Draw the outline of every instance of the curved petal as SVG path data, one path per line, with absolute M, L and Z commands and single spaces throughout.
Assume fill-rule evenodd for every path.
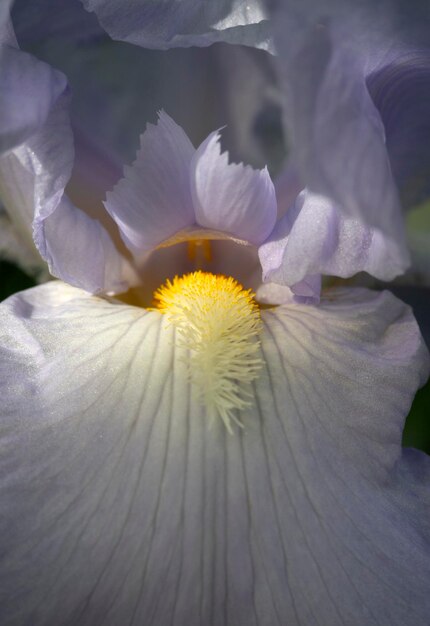
M 259 284 L 256 290 L 256 300 L 260 303 L 269 305 L 298 303 L 309 304 L 318 304 L 320 299 L 322 280 L 321 275 L 310 275 L 303 280 L 294 284 L 290 287 L 274 282 L 267 282 Z
M 66 88 L 66 80 L 63 74 L 29 54 L 13 47 L 2 43 L 2 34 L 0 26 L 0 74 L 1 78 L 0 101 L 0 155 L 21 144 L 44 124 L 53 106 Z
M 79 0 L 49 0 L 49 13 L 44 13 L 43 24 L 22 36 L 43 40 L 43 57 L 46 62 L 62 69 L 73 88 L 73 105 L 71 113 L 76 145 L 76 129 L 87 135 L 91 142 L 112 159 L 122 172 L 123 165 L 135 161 L 140 137 L 148 122 L 155 122 L 155 112 L 163 109 L 186 130 L 191 141 L 197 145 L 214 129 L 226 124 L 227 130 L 223 137 L 223 145 L 227 147 L 235 162 L 244 161 L 256 167 L 277 167 L 282 151 L 281 113 L 272 56 L 256 49 L 220 44 L 206 48 L 182 48 L 168 53 L 132 46 L 111 40 L 107 37 L 86 41 L 84 45 L 64 45 L 68 23 L 68 9 L 61 8 L 63 4 L 80 6 Z M 22 18 L 34 12 L 41 19 L 38 5 L 46 0 L 34 0 L 29 7 L 27 0 L 20 0 Z M 26 32 L 32 28 L 36 15 L 23 25 Z M 96 21 L 95 14 L 89 14 L 81 7 L 83 13 Z M 16 22 L 18 39 L 22 22 Z M 72 17 L 73 32 L 79 22 Z M 46 38 L 55 29 L 58 36 Z
M 124 275 L 126 263 L 117 251 L 102 225 L 75 207 L 64 194 L 64 189 L 70 177 L 73 163 L 73 139 L 68 118 L 68 94 L 64 93 L 52 109 L 44 125 L 23 144 L 0 159 L 0 195 L 7 211 L 19 234 L 30 243 L 32 235 L 35 244 L 41 255 L 47 262 L 52 274 L 91 292 L 106 291 L 123 291 L 127 283 Z
M 75 207 L 65 195 L 56 210 L 50 217 L 40 224 L 40 236 L 44 243 L 44 258 L 46 258 L 52 274 L 66 281 L 70 284 L 93 293 L 119 293 L 125 291 L 138 280 L 128 262 L 116 249 L 109 234 L 99 221 L 90 217 Z M 67 245 L 71 237 L 74 239 Z
M 409 262 L 404 233 L 404 228 L 397 188 L 393 177 L 385 140 L 384 126 L 366 85 L 365 51 L 359 54 L 349 41 L 360 36 L 342 26 L 341 18 L 327 19 L 324 7 L 314 3 L 314 14 L 306 20 L 307 2 L 299 9 L 296 3 L 287 5 L 278 2 L 279 10 L 273 16 L 277 37 L 276 44 L 279 51 L 279 68 L 284 87 L 286 121 L 305 185 L 313 192 L 328 197 L 345 215 L 379 229 L 399 248 L 397 254 L 404 266 Z M 367 50 L 365 41 L 361 47 Z
M 259 170 L 240 164 L 228 163 L 228 152 L 221 153 L 220 137 L 219 132 L 213 132 L 198 148 L 193 158 L 191 180 L 196 219 L 200 226 L 229 233 L 243 240 L 256 244 L 261 243 L 271 232 L 275 223 L 277 209 L 275 191 L 267 169 Z
M 311 274 L 296 283 L 292 284 L 291 289 L 295 296 L 295 301 L 301 302 L 307 304 L 316 304 L 320 301 L 320 297 L 322 284 L 322 276 L 319 274 Z
M 119 181 L 112 192 L 108 192 L 105 207 L 117 224 L 126 245 L 136 253 L 151 249 L 180 230 L 195 223 L 189 180 L 191 160 L 195 150 L 185 133 L 166 113 L 161 112 L 156 126 L 148 124 L 146 131 L 141 137 L 141 148 L 133 165 L 125 168 L 125 177 Z
M 397 256 L 398 250 L 397 246 L 381 232 L 363 224 L 356 220 L 347 218 L 328 199 L 305 190 L 299 194 L 295 203 L 278 223 L 269 238 L 259 249 L 259 256 L 263 271 L 263 278 L 277 283 L 291 286 L 311 275 L 320 274 L 327 274 L 347 278 L 363 270 L 380 279 L 389 281 L 408 269 Z
M 127 0 L 127 2 L 116 0 L 82 0 L 86 9 L 95 12 L 101 24 L 113 39 L 122 40 L 148 48 L 166 49 L 175 47 L 206 46 L 222 41 L 272 50 L 269 27 L 263 0 L 228 0 L 221 2 L 202 3 L 197 0 L 162 0 L 155 4 L 149 0 Z
M 253 390 L 253 405 L 244 417 L 245 428 L 229 437 L 220 421 L 210 426 L 198 406 L 172 332 L 161 315 L 96 298 L 60 283 L 52 283 L 14 296 L 1 305 L 0 381 L 2 397 L 1 468 L 1 621 L 13 626 L 31 622 L 32 626 L 67 624 L 224 624 L 228 625 L 323 624 L 362 626 L 424 626 L 428 620 L 430 459 L 415 451 L 400 453 L 402 423 L 416 388 L 427 372 L 427 360 L 415 322 L 407 307 L 388 293 L 374 294 L 364 291 L 334 292 L 320 307 L 284 306 L 263 313 L 262 355 L 266 365 Z
M 367 86 L 384 124 L 388 153 L 396 182 L 399 187 L 403 204 L 409 208 L 430 197 L 430 122 L 428 113 L 430 101 L 430 50 L 426 48 L 419 49 L 399 50 L 388 58 L 367 77 Z

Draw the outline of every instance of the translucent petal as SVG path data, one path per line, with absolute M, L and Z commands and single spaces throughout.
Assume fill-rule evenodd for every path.
M 213 132 L 198 148 L 193 158 L 192 167 L 192 191 L 197 223 L 206 228 L 224 231 L 241 239 L 256 244 L 261 243 L 271 232 L 276 220 L 277 205 L 274 187 L 267 169 L 255 170 L 248 165 L 228 163 L 228 153 L 221 151 L 219 132 Z
M 295 3 L 273 3 L 279 7 L 272 16 L 274 24 L 285 108 L 285 117 L 297 161 L 305 184 L 312 192 L 328 197 L 346 215 L 377 228 L 398 248 L 397 255 L 402 265 L 407 265 L 409 261 L 405 241 L 403 220 L 398 192 L 387 150 L 385 129 L 379 112 L 366 84 L 367 73 L 374 70 L 383 57 L 383 46 L 393 45 L 391 41 L 384 40 L 383 28 L 379 21 L 368 20 L 366 24 L 371 36 L 365 31 L 361 32 L 354 20 L 354 7 L 346 5 L 342 8 L 338 3 L 332 3 L 327 7 L 310 2 Z M 379 27 L 382 53 L 369 38 L 376 38 Z
M 295 203 L 279 221 L 269 238 L 259 249 L 259 255 L 263 270 L 264 279 L 291 286 L 311 275 L 322 274 L 349 277 L 363 270 L 382 280 L 391 280 L 408 269 L 398 257 L 398 247 L 380 231 L 365 225 L 359 221 L 346 217 L 329 199 L 304 190 L 298 197 Z
M 117 39 L 140 45 L 144 47 L 166 49 L 174 47 L 205 46 L 222 41 L 259 47 L 265 49 L 272 49 L 269 28 L 263 0 L 226 0 L 222 2 L 201 2 L 197 0 L 163 0 L 154 4 L 151 0 L 81 0 L 87 10 L 95 12 L 101 24 L 113 39 Z
M 0 155 L 21 144 L 44 124 L 53 106 L 66 88 L 66 80 L 63 74 L 54 69 L 30 55 L 9 45 L 3 45 L 1 41 L 1 27 L 0 30 L 0 73 L 2 83 L 0 93 Z
M 187 379 L 182 356 L 174 346 L 174 335 L 160 314 L 106 301 L 59 283 L 53 283 L 16 295 L 1 305 L 0 375 L 2 426 L 0 442 L 1 508 L 1 621 L 11 626 L 59 624 L 174 624 L 294 625 L 423 626 L 428 623 L 430 460 L 424 454 L 400 449 L 402 424 L 415 390 L 427 374 L 428 362 L 416 325 L 407 307 L 389 294 L 360 291 L 333 292 L 319 307 L 293 305 L 263 312 L 264 329 L 261 350 L 266 365 L 253 390 L 253 404 L 243 417 L 245 428 L 229 436 L 220 422 L 209 426 Z
M 367 79 L 367 86 L 384 124 L 387 149 L 394 177 L 399 188 L 403 205 L 408 208 L 430 197 L 430 123 L 428 113 L 430 101 L 430 51 L 427 45 L 421 48 L 399 49 L 391 53 L 381 66 L 374 69 Z
M 125 168 L 125 177 L 118 182 L 113 191 L 108 193 L 105 204 L 106 208 L 119 227 L 122 236 L 127 246 L 136 253 L 151 249 L 164 240 L 169 238 L 178 231 L 194 223 L 194 214 L 190 186 L 190 163 L 195 150 L 185 133 L 166 113 L 161 111 L 157 125 L 148 124 L 146 131 L 141 137 L 141 148 L 133 165 Z
M 75 207 L 63 193 L 71 174 L 74 154 L 73 141 L 68 114 L 68 94 L 64 93 L 55 104 L 43 126 L 24 143 L 0 159 L 0 195 L 7 211 L 19 234 L 28 241 L 30 247 L 32 238 L 41 255 L 47 262 L 51 273 L 89 291 L 123 291 L 127 283 L 124 277 L 125 261 L 116 250 L 108 234 L 100 223 Z

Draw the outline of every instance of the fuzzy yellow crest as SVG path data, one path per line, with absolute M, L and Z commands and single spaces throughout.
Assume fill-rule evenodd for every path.
M 262 366 L 262 360 L 258 357 L 259 345 L 258 335 L 261 329 L 260 313 L 251 290 L 246 290 L 233 278 L 200 271 L 169 280 L 154 293 L 155 305 L 160 312 L 167 315 L 169 320 L 177 329 L 179 344 L 188 350 L 188 363 L 191 380 L 197 387 L 209 417 L 220 416 L 227 428 L 231 432 L 231 421 L 242 424 L 235 414 L 249 405 L 249 385 L 257 377 Z

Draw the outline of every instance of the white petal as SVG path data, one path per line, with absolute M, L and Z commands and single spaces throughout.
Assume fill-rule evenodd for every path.
M 267 169 L 259 170 L 240 164 L 228 163 L 228 152 L 221 153 L 220 137 L 218 132 L 213 132 L 198 148 L 193 158 L 192 167 L 192 190 L 197 223 L 207 228 L 227 232 L 243 240 L 258 244 L 262 242 L 271 232 L 276 220 L 277 207 L 274 187 Z
M 289 287 L 269 282 L 259 284 L 256 290 L 256 299 L 259 303 L 271 305 L 280 304 L 291 304 L 295 302 L 294 294 Z
M 185 133 L 166 113 L 161 112 L 156 126 L 148 124 L 146 131 L 141 137 L 141 148 L 133 165 L 125 168 L 125 176 L 107 196 L 105 204 L 107 210 L 118 225 L 125 243 L 136 253 L 152 249 L 162 241 L 169 238 L 178 231 L 194 223 L 194 214 L 190 186 L 190 163 L 195 150 Z
M 188 383 L 181 354 L 174 348 L 174 335 L 159 314 L 98 299 L 60 283 L 52 283 L 12 297 L 1 306 L 1 510 L 1 622 L 10 625 L 107 624 L 244 625 L 425 626 L 428 622 L 430 459 L 411 450 L 401 457 L 400 439 L 403 420 L 415 389 L 427 372 L 427 360 L 414 320 L 406 307 L 388 293 L 374 294 L 364 291 L 335 292 L 318 307 L 291 306 L 265 311 L 262 352 L 267 364 L 254 389 L 254 404 L 243 418 L 246 428 L 229 437 L 221 423 L 209 426 Z

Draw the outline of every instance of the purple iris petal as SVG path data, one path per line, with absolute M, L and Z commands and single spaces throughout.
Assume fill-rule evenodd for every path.
M 102 25 L 112 38 L 122 40 L 149 48 L 167 49 L 172 47 L 207 46 L 220 41 L 261 47 L 266 49 L 270 47 L 270 33 L 263 0 L 228 0 L 221 2 L 207 2 L 203 3 L 198 0 L 164 0 L 155 3 L 150 0 L 81 0 L 87 10 L 95 12 Z
M 289 3 L 277 2 L 269 3 L 279 58 L 278 67 L 283 86 L 286 122 L 304 183 L 312 192 L 326 196 L 345 214 L 378 229 L 391 240 L 390 248 L 397 247 L 395 265 L 402 268 L 409 263 L 399 193 L 405 207 L 425 199 L 429 191 L 430 152 L 428 106 L 430 90 L 429 72 L 428 19 L 424 7 L 412 3 L 404 11 L 401 3 L 388 3 L 383 9 L 371 2 L 357 4 L 333 1 L 325 3 L 293 0 Z
M 221 153 L 218 133 L 213 133 L 195 150 L 185 133 L 167 114 L 161 112 L 157 126 L 149 125 L 141 140 L 141 149 L 133 165 L 125 169 L 125 176 L 107 196 L 105 207 L 118 225 L 125 244 L 136 254 L 152 250 L 159 244 L 189 227 L 218 231 L 254 244 L 261 243 L 271 233 L 276 217 L 276 201 L 274 187 L 267 170 L 257 170 L 241 164 L 228 164 L 228 153 Z
M 288 126 L 304 181 L 311 191 L 328 197 L 347 215 L 356 219 L 361 219 L 385 232 L 398 246 L 398 264 L 406 264 L 408 260 L 404 239 L 403 226 L 399 200 L 385 144 L 384 126 L 366 87 L 363 63 L 346 45 L 341 45 L 336 38 L 337 33 L 330 23 L 326 25 L 311 24 L 301 29 L 291 38 L 285 36 L 281 26 L 286 24 L 281 19 L 279 23 L 279 68 L 283 82 Z
M 3 55 L 1 61 L 11 60 L 8 70 L 8 76 L 23 100 L 28 98 L 28 88 L 41 76 L 46 78 L 37 87 L 44 103 L 43 114 L 38 110 L 33 126 L 22 126 L 19 144 L 0 158 L 0 184 L 2 192 L 2 200 L 11 219 L 24 238 L 29 238 L 32 229 L 34 242 L 41 255 L 47 262 L 51 273 L 89 291 L 116 291 L 124 289 L 127 283 L 123 275 L 125 262 L 117 251 L 109 235 L 100 223 L 75 207 L 64 194 L 64 189 L 70 178 L 74 159 L 73 141 L 68 114 L 69 97 L 64 76 L 19 50 L 10 49 L 12 56 Z M 5 135 L 17 137 L 14 119 L 6 117 Z M 13 105 L 19 109 L 20 98 Z M 39 66 L 43 68 L 42 75 L 38 72 Z M 27 71 L 36 68 L 35 74 Z
M 210 229 L 221 230 L 242 239 L 255 244 L 261 243 L 271 232 L 275 223 L 277 213 L 275 191 L 267 169 L 259 170 L 240 164 L 228 163 L 228 153 L 221 153 L 220 135 L 216 131 L 206 139 L 197 150 L 193 158 L 191 179 L 196 218 L 197 224 Z
M 50 111 L 66 88 L 66 81 L 64 76 L 59 72 L 28 54 L 17 49 L 12 29 L 6 20 L 7 12 L 0 19 L 0 74 L 1 78 L 0 99 L 0 154 L 4 153 L 22 143 L 46 121 Z
M 391 56 L 382 67 L 376 69 L 367 76 L 367 86 L 384 124 L 387 149 L 395 179 L 399 187 L 404 206 L 412 206 L 430 197 L 430 117 L 428 113 L 430 105 L 430 48 L 423 48 L 415 50 L 400 50 Z
M 133 252 L 152 250 L 160 241 L 189 226 L 216 229 L 261 246 L 262 259 L 273 244 L 268 271 L 291 283 L 291 289 L 268 286 L 284 297 L 295 294 L 294 304 L 261 311 L 261 377 L 252 385 L 249 409 L 243 413 L 244 429 L 229 438 L 220 424 L 211 425 L 193 387 L 173 329 L 160 313 L 93 296 L 86 292 L 122 288 L 123 261 L 101 223 L 78 210 L 63 193 L 74 159 L 65 95 L 56 102 L 40 129 L 0 161 L 0 182 L 7 187 L 7 209 L 33 225 L 36 244 L 55 274 L 86 291 L 56 282 L 15 296 L 0 306 L 1 477 L 0 556 L 0 622 L 14 626 L 141 624 L 266 626 L 279 623 L 365 626 L 425 626 L 429 613 L 429 459 L 420 453 L 400 451 L 401 429 L 414 392 L 428 375 L 428 356 L 410 310 L 388 293 L 375 294 L 362 290 L 334 290 L 316 307 L 303 306 L 296 299 L 318 299 L 321 272 L 394 271 L 399 261 L 393 252 L 393 266 L 384 270 L 380 257 L 390 258 L 390 248 L 372 232 L 312 193 L 303 194 L 275 227 L 276 206 L 274 190 L 267 172 L 229 163 L 214 134 L 195 152 L 182 130 L 165 115 L 144 136 L 139 157 L 107 199 L 107 206 Z M 212 246 L 227 270 L 235 271 L 234 242 Z M 377 116 L 372 141 L 383 137 Z M 118 3 L 104 4 L 117 18 Z M 161 251 L 180 255 L 186 246 Z M 257 247 L 246 246 L 251 259 Z M 161 4 L 153 7 L 157 18 Z
M 328 274 L 347 278 L 363 270 L 382 280 L 390 280 L 404 271 L 406 267 L 397 264 L 396 246 L 378 230 L 364 225 L 357 220 L 346 217 L 327 199 L 307 191 L 302 191 L 295 203 L 277 223 L 275 228 L 268 239 L 259 249 L 259 255 L 263 270 L 264 280 L 291 286 L 311 275 Z
M 135 252 L 151 250 L 164 240 L 195 222 L 190 183 L 190 165 L 195 149 L 184 132 L 167 114 L 161 112 L 157 126 L 149 125 L 141 138 L 141 147 L 136 160 L 131 167 L 126 167 L 124 171 L 125 175 L 108 195 L 105 204 L 106 208 L 118 225 L 126 245 Z
M 310 274 L 301 280 L 291 285 L 291 289 L 295 296 L 295 300 L 304 303 L 315 304 L 319 302 L 320 298 L 322 282 L 322 278 L 321 274 Z

